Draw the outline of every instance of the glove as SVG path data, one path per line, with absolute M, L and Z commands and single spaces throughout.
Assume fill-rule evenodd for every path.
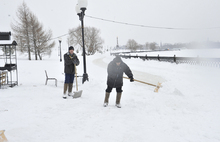
M 132 78 L 134 77 L 130 78 L 130 82 L 134 82 L 134 78 Z
M 73 60 L 73 62 L 76 66 L 77 64 L 77 60 L 75 60 L 77 59 Z

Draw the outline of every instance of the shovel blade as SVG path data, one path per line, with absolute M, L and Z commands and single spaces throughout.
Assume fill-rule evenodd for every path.
M 160 85 L 162 84 L 158 82 L 158 83 L 154 91 L 154 92 L 158 92 L 159 88 L 163 86 Z
M 5 130 L 0 130 L 0 142 L 8 142 L 8 141 L 4 134 Z
M 79 91 L 75 92 L 74 93 L 73 98 L 77 98 L 81 97 L 82 93 L 82 90 Z

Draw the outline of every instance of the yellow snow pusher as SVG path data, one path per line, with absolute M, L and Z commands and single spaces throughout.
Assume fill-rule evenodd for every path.
M 0 142 L 8 142 L 8 141 L 4 134 L 5 130 L 0 130 Z
M 156 87 L 154 90 L 154 92 L 158 92 L 158 89 L 163 86 L 161 84 L 163 83 L 159 83 L 159 81 L 157 85 L 149 83 L 142 81 L 134 79 L 134 81 L 145 84 Z M 128 77 L 124 77 L 122 78 L 129 79 Z

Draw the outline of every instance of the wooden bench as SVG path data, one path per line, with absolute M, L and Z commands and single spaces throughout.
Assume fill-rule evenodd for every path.
M 5 84 L 6 83 L 7 75 L 7 71 L 0 71 L 0 89 L 1 87 L 1 86 Z
M 47 71 L 45 70 L 46 77 L 46 81 L 45 85 L 47 85 L 47 81 L 50 80 L 55 80 L 55 84 L 57 88 L 57 79 L 55 78 L 49 78 L 47 74 Z

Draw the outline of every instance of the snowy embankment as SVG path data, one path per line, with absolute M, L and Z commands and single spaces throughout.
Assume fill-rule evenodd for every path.
M 136 82 L 130 83 L 129 80 L 124 80 L 123 93 L 121 103 L 123 108 L 119 109 L 114 106 L 116 94 L 114 89 L 111 94 L 109 105 L 106 109 L 103 106 L 107 75 L 106 66 L 113 58 L 109 53 L 96 55 L 87 57 L 87 70 L 89 77 L 89 82 L 81 83 L 81 78 L 79 78 L 79 89 L 83 90 L 82 97 L 77 99 L 68 98 L 67 100 L 62 99 L 63 85 L 64 81 L 63 68 L 63 62 L 59 62 L 59 59 L 56 50 L 51 57 L 40 61 L 29 61 L 20 56 L 18 62 L 19 86 L 0 90 L 0 130 L 6 130 L 5 134 L 10 142 L 86 142 L 110 142 L 114 141 L 121 142 L 144 142 L 148 141 L 155 142 L 186 142 L 190 141 L 195 142 L 220 142 L 220 122 L 219 124 L 220 116 L 220 97 L 219 93 L 220 75 L 220 69 L 216 68 L 182 64 L 178 65 L 164 62 L 150 61 L 143 61 L 139 59 L 123 59 L 129 66 L 134 73 L 134 78 L 140 80 L 154 83 L 161 82 L 163 87 L 159 89 L 158 93 L 153 93 L 154 87 Z M 54 77 L 58 79 L 58 87 L 55 87 L 54 81 L 50 81 L 45 86 L 45 74 L 44 70 L 47 70 L 49 77 Z M 78 67 L 79 76 L 83 74 L 83 65 L 82 56 L 78 55 L 81 63 Z

